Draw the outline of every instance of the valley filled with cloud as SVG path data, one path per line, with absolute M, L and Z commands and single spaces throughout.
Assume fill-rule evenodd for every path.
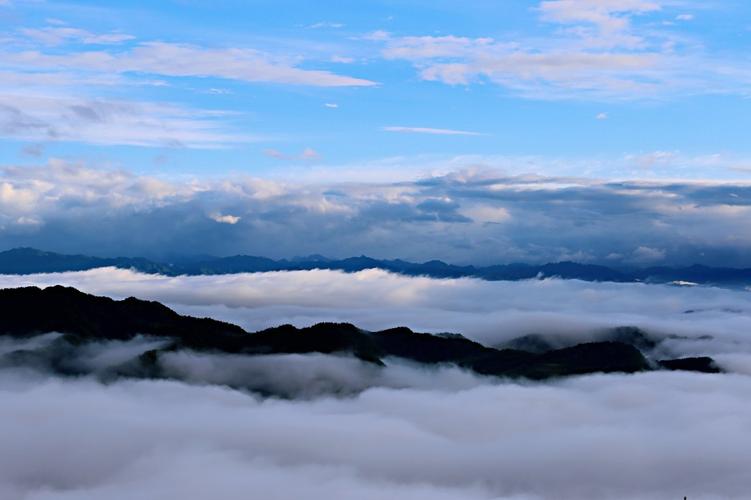
M 405 277 L 374 269 L 351 274 L 324 270 L 207 276 L 164 277 L 111 268 L 80 272 L 2 277 L 5 287 L 66 284 L 87 292 L 119 298 L 130 296 L 162 301 L 182 313 L 225 319 L 253 330 L 288 322 L 303 326 L 325 320 L 348 321 L 370 330 L 402 325 L 421 331 L 459 333 L 488 345 L 497 345 L 523 334 L 539 333 L 565 344 L 595 339 L 611 326 L 637 326 L 659 342 L 655 357 L 711 355 L 725 372 L 716 374 L 659 371 L 637 374 L 596 374 L 543 382 L 482 377 L 450 364 L 426 367 L 393 357 L 381 368 L 345 355 L 279 355 L 243 356 L 177 351 L 162 358 L 160 363 L 179 381 L 118 379 L 107 381 L 94 376 L 62 378 L 41 371 L 7 367 L 0 371 L 0 402 L 7 410 L 0 419 L 5 449 L 0 483 L 5 496 L 29 498 L 158 498 L 189 495 L 246 498 L 249 491 L 270 498 L 353 496 L 360 498 L 511 498 L 515 499 L 570 498 L 745 498 L 745 464 L 751 457 L 748 439 L 751 350 L 748 290 L 549 279 L 513 282 Z M 160 341 L 138 338 L 129 342 L 96 342 L 77 354 L 77 360 L 95 372 L 153 349 Z M 37 347 L 55 340 L 54 334 L 25 341 L 0 343 L 0 353 Z

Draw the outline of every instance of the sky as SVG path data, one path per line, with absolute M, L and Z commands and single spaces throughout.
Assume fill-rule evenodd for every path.
M 742 1 L 645 0 L 449 1 L 365 1 L 351 2 L 252 1 L 56 2 L 37 0 L 0 0 L 0 247 L 28 246 L 101 255 L 256 254 L 282 258 L 319 252 L 336 258 L 354 255 L 475 263 L 570 260 L 617 265 L 692 264 L 750 266 L 751 178 L 751 151 L 746 132 L 751 124 L 751 6 Z

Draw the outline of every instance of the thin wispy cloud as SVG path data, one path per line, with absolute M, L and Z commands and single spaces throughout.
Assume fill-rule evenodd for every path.
M 308 26 L 308 28 L 313 29 L 318 29 L 325 28 L 336 29 L 343 28 L 345 25 L 342 23 L 337 22 L 321 21 L 322 22 L 317 22 Z
M 35 40 L 47 45 L 58 45 L 70 41 L 79 42 L 85 44 L 98 45 L 116 44 L 135 39 L 135 36 L 122 33 L 114 33 L 96 34 L 82 29 L 64 26 L 51 26 L 43 28 L 27 28 L 20 30 L 21 34 Z
M 253 141 L 258 135 L 238 131 L 228 118 L 229 112 L 206 109 L 193 105 L 125 97 L 112 97 L 118 93 L 135 93 L 135 87 L 171 87 L 167 79 L 218 79 L 249 84 L 259 83 L 318 87 L 325 88 L 373 86 L 375 81 L 340 74 L 323 69 L 300 68 L 301 59 L 244 47 L 207 47 L 183 43 L 141 40 L 133 35 L 117 32 L 99 33 L 58 22 L 40 28 L 21 28 L 13 34 L 0 53 L 0 128 L 7 137 L 18 140 L 68 142 L 102 145 L 208 148 L 225 147 Z M 228 95 L 233 91 L 214 85 L 196 91 L 212 95 Z M 101 87 L 110 88 L 103 97 Z
M 388 132 L 408 133 L 439 135 L 452 135 L 475 136 L 486 135 L 478 132 L 453 129 L 436 128 L 426 127 L 393 126 L 386 126 L 381 129 Z
M 386 32 L 372 33 L 367 39 L 385 44 L 381 54 L 388 60 L 404 60 L 412 62 L 423 80 L 440 82 L 451 85 L 466 85 L 486 81 L 504 87 L 513 93 L 530 98 L 556 98 L 635 99 L 697 93 L 743 93 L 748 81 L 748 74 L 729 75 L 726 67 L 732 63 L 707 56 L 695 48 L 696 44 L 641 24 L 638 19 L 664 11 L 662 2 L 641 0 L 625 2 L 600 2 L 592 0 L 551 0 L 541 2 L 536 10 L 542 22 L 563 27 L 553 29 L 546 38 L 527 38 L 470 37 L 455 35 L 440 35 L 396 36 Z M 686 21 L 693 19 L 690 14 L 678 14 L 676 19 Z M 739 60 L 738 65 L 747 66 Z
M 221 121 L 222 113 L 194 110 L 173 105 L 153 102 L 143 102 L 56 96 L 48 96 L 37 92 L 29 93 L 0 94 L 0 129 L 6 137 L 31 141 L 74 142 L 102 145 L 125 145 L 155 147 L 221 148 L 233 144 L 255 142 L 259 137 L 232 132 Z
M 311 161 L 321 159 L 321 154 L 313 148 L 306 148 L 298 154 L 288 154 L 276 149 L 268 149 L 264 150 L 264 154 L 268 157 L 280 160 L 292 161 L 297 160 Z
M 6 61 L 22 68 L 93 71 L 120 74 L 133 72 L 176 77 L 212 77 L 249 82 L 264 82 L 325 87 L 374 86 L 376 82 L 361 78 L 340 75 L 324 70 L 314 70 L 302 69 L 261 51 L 244 48 L 208 48 L 187 44 L 160 42 L 143 42 L 126 51 L 103 51 L 74 52 L 63 55 L 52 54 L 36 51 L 27 51 L 3 54 Z

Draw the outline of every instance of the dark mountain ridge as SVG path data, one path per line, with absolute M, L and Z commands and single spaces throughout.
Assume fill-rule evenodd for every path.
M 603 266 L 565 261 L 540 265 L 526 264 L 514 264 L 483 266 L 458 266 L 435 260 L 422 263 L 415 263 L 402 260 L 376 259 L 364 256 L 341 259 L 330 259 L 317 255 L 277 260 L 263 257 L 242 255 L 227 257 L 206 257 L 168 262 L 159 262 L 143 258 L 118 257 L 114 258 L 104 258 L 81 255 L 69 255 L 43 251 L 30 248 L 14 248 L 0 253 L 0 274 L 24 274 L 80 271 L 103 267 L 115 267 L 168 276 L 226 274 L 245 272 L 257 272 L 325 269 L 352 272 L 375 268 L 409 276 L 427 276 L 435 278 L 450 278 L 471 277 L 493 281 L 518 280 L 553 277 L 591 281 L 665 283 L 734 286 L 751 285 L 751 268 L 726 268 L 697 265 L 685 267 L 652 267 L 637 269 L 616 269 Z
M 0 358 L 0 364 L 22 365 L 48 357 L 46 365 L 55 371 L 71 374 L 64 359 L 71 346 L 108 341 L 125 341 L 144 336 L 165 341 L 165 345 L 135 357 L 120 374 L 126 376 L 161 377 L 157 367 L 161 353 L 185 349 L 192 351 L 252 356 L 313 353 L 349 355 L 375 366 L 383 366 L 389 357 L 396 357 L 427 365 L 442 363 L 453 364 L 483 375 L 536 379 L 592 373 L 624 372 L 629 373 L 665 368 L 709 371 L 714 365 L 711 360 L 667 360 L 661 365 L 649 362 L 631 340 L 639 337 L 620 335 L 618 341 L 591 342 L 537 352 L 519 349 L 488 347 L 458 335 L 435 335 L 415 332 L 404 327 L 372 332 L 362 330 L 348 323 L 321 323 L 305 328 L 284 325 L 252 333 L 232 324 L 207 318 L 196 318 L 180 315 L 160 303 L 132 298 L 118 300 L 90 295 L 68 287 L 55 286 L 42 289 L 35 287 L 0 289 L 0 337 L 29 338 L 50 332 L 63 334 L 52 350 L 43 355 L 15 351 Z

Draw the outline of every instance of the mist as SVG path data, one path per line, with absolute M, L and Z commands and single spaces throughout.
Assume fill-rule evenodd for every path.
M 549 384 L 492 383 L 477 377 L 475 385 L 461 388 L 372 388 L 355 397 L 288 401 L 260 398 L 218 386 L 198 386 L 166 381 L 120 381 L 105 386 L 91 379 L 35 379 L 21 372 L 0 371 L 0 436 L 4 445 L 0 458 L 0 496 L 11 499 L 188 498 L 262 498 L 553 499 L 601 498 L 605 499 L 748 498 L 747 464 L 751 461 L 751 401 L 751 377 L 727 374 L 658 373 L 577 377 Z
M 661 342 L 655 356 L 711 355 L 727 373 L 715 374 L 659 371 L 635 374 L 586 375 L 543 382 L 518 381 L 480 376 L 454 366 L 423 366 L 389 357 L 382 368 L 345 355 L 228 355 L 168 349 L 157 358 L 165 380 L 139 380 L 112 376 L 111 369 L 167 342 L 150 336 L 124 341 L 86 342 L 62 353 L 73 376 L 58 376 L 42 362 L 32 366 L 0 365 L 0 497 L 23 500 L 209 498 L 350 498 L 568 500 L 587 498 L 656 500 L 665 498 L 740 499 L 749 497 L 748 465 L 751 461 L 751 314 L 747 291 L 702 287 L 584 282 L 551 279 L 510 282 L 396 276 L 376 269 L 349 274 L 333 271 L 312 271 L 181 277 L 146 275 L 126 270 L 106 268 L 82 272 L 2 277 L 3 286 L 67 284 L 93 294 L 160 300 L 181 313 L 235 321 L 250 331 L 289 322 L 302 327 L 319 321 L 350 321 L 363 328 L 375 330 L 400 325 L 427 332 L 457 332 L 491 346 L 523 334 L 542 333 L 568 342 L 595 339 L 606 327 L 636 325 Z M 49 352 L 63 341 L 53 332 L 31 338 L 0 341 L 0 355 L 24 351 Z
M 486 345 L 495 346 L 521 335 L 542 334 L 570 343 L 594 340 L 606 329 L 618 326 L 638 326 L 662 342 L 660 355 L 667 357 L 711 355 L 726 369 L 750 372 L 751 348 L 751 293 L 745 290 L 732 290 L 702 286 L 688 287 L 634 283 L 604 283 L 551 279 L 510 282 L 490 282 L 470 278 L 446 279 L 401 276 L 375 269 L 353 273 L 325 270 L 168 277 L 112 268 L 102 268 L 89 271 L 0 277 L 5 287 L 62 284 L 73 286 L 85 292 L 119 298 L 131 296 L 163 302 L 182 314 L 213 317 L 238 324 L 251 331 L 288 323 L 303 327 L 322 321 L 348 321 L 368 331 L 406 325 L 416 331 L 460 333 Z

